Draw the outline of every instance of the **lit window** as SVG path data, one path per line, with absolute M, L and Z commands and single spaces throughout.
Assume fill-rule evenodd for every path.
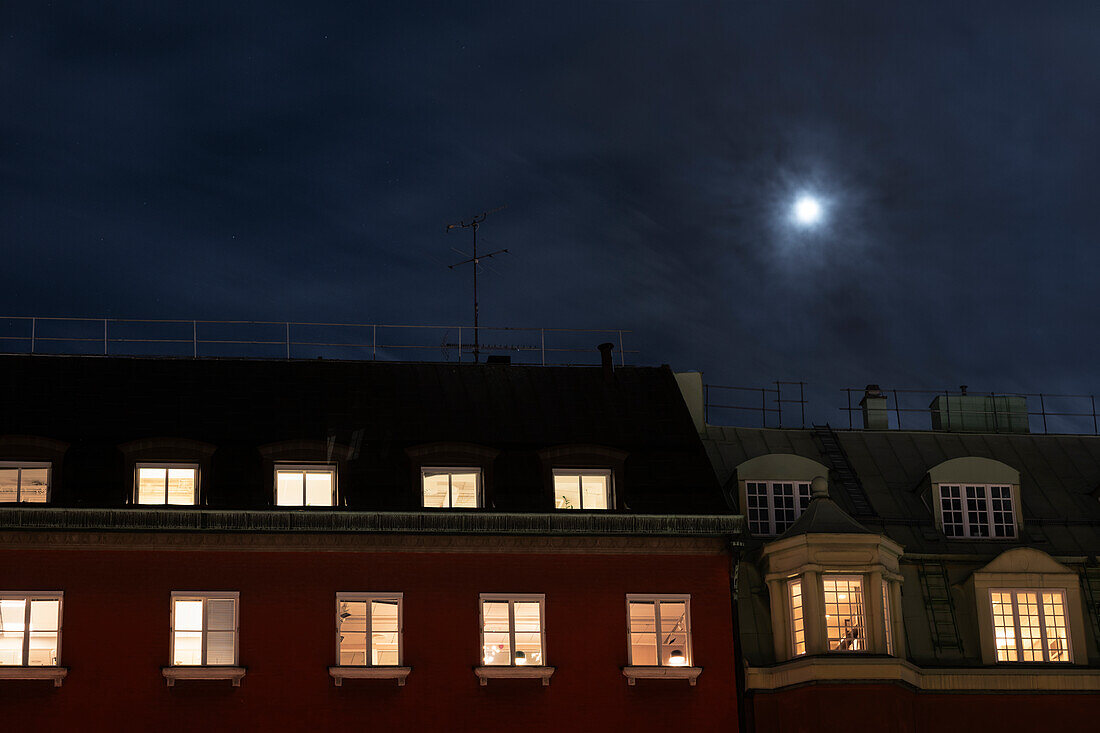
M 754 534 L 762 536 L 778 535 L 786 531 L 807 508 L 811 498 L 810 482 L 772 481 L 746 481 L 747 513 L 750 531 Z
M 481 594 L 481 614 L 482 665 L 545 666 L 544 648 L 543 612 L 545 596 L 541 595 L 497 595 Z
M 11 502 L 43 503 L 48 502 L 51 464 L 46 462 L 0 462 L 0 503 Z
M 627 595 L 628 610 L 630 665 L 635 666 L 655 665 L 664 666 L 692 666 L 689 608 L 689 596 L 649 596 Z
M 481 506 L 480 493 L 481 473 L 479 468 L 423 468 L 422 473 L 422 499 L 424 508 L 477 508 Z
M 894 654 L 892 622 L 891 610 L 889 594 L 889 582 L 884 580 L 882 584 L 882 593 L 885 633 L 886 652 L 889 656 Z
M 996 658 L 998 662 L 1071 662 L 1064 592 L 1059 590 L 990 590 L 995 634 Z
M 275 470 L 276 506 L 335 506 L 336 467 L 331 465 L 278 465 Z
M 197 505 L 197 493 L 199 469 L 196 464 L 179 464 L 157 463 L 155 464 L 137 464 L 137 482 L 136 495 L 138 504 L 182 505 Z
M 802 594 L 802 583 L 800 578 L 789 582 L 793 655 L 798 656 L 806 653 L 805 633 Z
M 981 538 L 986 537 L 1011 538 L 1016 536 L 1016 530 L 1011 487 L 1007 485 L 961 485 L 939 484 L 941 516 L 944 534 L 948 537 L 966 537 Z
M 338 594 L 336 623 L 338 664 L 344 666 L 399 666 L 402 661 L 402 594 Z
M 14 593 L 0 593 L 0 666 L 58 666 L 60 646 L 62 593 L 40 594 Z
M 604 470 L 553 469 L 555 509 L 600 510 L 610 509 L 611 504 L 611 470 Z
M 233 666 L 237 665 L 238 593 L 172 593 L 171 627 L 171 657 L 173 666 Z
M 862 583 L 862 579 L 854 576 L 824 576 L 823 581 L 824 600 L 826 619 L 826 637 L 828 651 L 864 651 L 866 647 L 863 618 L 864 619 Z

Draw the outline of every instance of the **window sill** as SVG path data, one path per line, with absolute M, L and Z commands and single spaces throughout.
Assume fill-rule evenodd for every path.
M 0 680 L 52 680 L 55 687 L 60 687 L 68 672 L 68 668 L 52 666 L 0 666 Z
M 626 666 L 621 669 L 628 680 L 628 685 L 634 686 L 637 679 L 686 679 L 691 686 L 695 686 L 698 677 L 702 671 L 703 667 L 667 666 Z
M 334 678 L 335 686 L 341 686 L 344 679 L 393 679 L 397 681 L 398 686 L 404 686 L 406 678 L 410 673 L 412 668 L 405 666 L 344 666 L 330 666 L 328 670 L 330 675 Z
M 172 687 L 177 680 L 231 680 L 233 687 L 239 687 L 241 680 L 245 675 L 247 668 L 236 666 L 167 666 L 162 668 L 162 673 L 166 680 L 167 686 Z
M 486 686 L 488 679 L 542 679 L 542 686 L 548 686 L 556 668 L 551 666 L 523 666 L 494 665 L 475 667 L 475 674 L 479 677 L 481 686 Z

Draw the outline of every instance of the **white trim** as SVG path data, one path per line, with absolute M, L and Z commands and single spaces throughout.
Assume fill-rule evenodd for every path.
M 337 664 L 333 668 L 339 669 L 372 668 L 389 669 L 400 668 L 404 661 L 404 610 L 403 593 L 399 592 L 386 593 L 380 592 L 337 592 L 335 613 L 336 623 L 335 631 L 336 659 Z M 367 603 L 365 632 L 367 643 L 365 660 L 372 659 L 373 643 L 371 626 L 373 618 L 371 605 L 372 601 L 396 601 L 398 616 L 398 660 L 396 665 L 375 665 L 367 661 L 362 665 L 344 665 L 340 663 L 340 644 L 339 607 L 341 602 L 363 602 Z M 400 684 L 404 684 L 403 679 Z
M 791 577 L 786 583 L 786 592 L 789 617 L 791 653 L 791 657 L 804 656 L 807 652 L 807 642 L 806 635 L 807 629 L 806 608 L 804 590 L 805 586 L 802 575 Z M 795 615 L 794 594 L 793 590 L 795 585 L 798 585 L 799 597 L 798 609 L 801 614 L 801 618 L 796 620 Z M 795 628 L 796 621 L 801 623 L 802 645 L 802 650 L 798 652 L 798 645 L 797 632 Z
M 479 658 L 483 666 L 487 667 L 506 668 L 529 667 L 535 668 L 544 667 L 547 659 L 546 639 L 545 594 L 516 594 L 482 593 L 479 597 L 478 605 L 480 638 Z M 514 606 L 516 602 L 539 602 L 539 619 L 540 649 L 543 665 L 517 665 L 515 661 L 516 651 L 516 628 Z M 509 648 L 509 665 L 484 665 L 485 633 L 484 604 L 487 602 L 508 602 Z
M 133 505 L 138 506 L 200 506 L 201 476 L 201 465 L 193 462 L 144 461 L 134 463 Z M 168 472 L 172 469 L 190 469 L 194 471 L 194 490 L 192 504 L 169 504 L 167 500 L 170 477 Z M 142 468 L 165 469 L 164 501 L 155 502 L 140 502 L 140 472 Z
M 338 465 L 334 463 L 319 462 L 315 463 L 288 463 L 274 462 L 273 485 L 273 507 L 300 507 L 313 506 L 333 508 L 337 506 L 338 491 Z M 321 474 L 331 474 L 330 503 L 327 505 L 306 505 L 307 492 L 305 475 L 310 473 Z M 300 504 L 278 504 L 278 480 L 280 472 L 293 474 L 298 473 L 302 474 L 302 500 Z
M 479 509 L 484 508 L 484 497 L 483 472 L 481 466 L 436 466 L 424 465 L 420 467 L 421 485 L 421 508 L 436 508 L 434 507 L 426 507 L 424 503 L 424 487 L 425 473 L 430 472 L 448 475 L 448 498 L 447 505 L 441 509 Z M 454 507 L 454 498 L 453 475 L 459 473 L 476 473 L 475 507 Z
M 805 479 L 758 479 L 744 478 L 745 511 L 744 511 L 746 526 L 754 536 L 765 537 L 773 537 L 783 533 L 799 518 L 804 511 L 801 501 L 801 486 L 806 486 L 807 508 L 812 496 L 810 486 L 813 481 Z M 749 484 L 763 484 L 765 488 L 764 498 L 766 503 L 765 509 L 766 515 L 766 531 L 760 532 L 753 530 L 749 512 Z M 777 523 L 775 484 L 792 484 L 792 492 L 794 517 L 788 524 L 784 518 L 784 526 L 780 528 Z
M 62 651 L 62 637 L 64 606 L 64 591 L 2 591 L 0 595 L 0 600 L 23 600 L 25 605 L 22 636 L 21 665 L 0 665 L 0 670 L 8 668 L 44 669 L 59 669 Z M 30 638 L 33 631 L 31 627 L 31 602 L 36 601 L 51 601 L 56 600 L 58 604 L 56 655 L 57 664 L 51 665 L 28 665 L 29 656 Z
M 346 665 L 335 665 L 328 667 L 328 672 L 334 679 L 335 686 L 340 687 L 344 679 L 395 679 L 398 686 L 404 686 L 406 679 L 413 669 L 406 666 L 368 666 Z
M 52 680 L 55 687 L 60 687 L 69 670 L 65 667 L 55 666 L 13 666 L 5 665 L 0 667 L 0 680 Z
M 0 504 L 17 503 L 39 504 L 44 503 L 49 503 L 52 497 L 53 479 L 52 462 L 46 461 L 0 461 L 0 469 L 17 469 L 16 498 L 14 502 L 0 502 Z M 46 468 L 46 496 L 43 502 L 24 501 L 21 497 L 23 492 L 22 485 L 22 473 L 24 469 L 41 469 Z
M 633 648 L 631 636 L 633 632 L 630 623 L 630 606 L 632 602 L 654 604 L 655 639 L 657 643 L 656 648 L 657 667 L 681 668 L 687 668 L 694 662 L 691 626 L 691 594 L 626 594 L 626 606 L 627 632 L 626 636 L 628 667 L 635 668 L 642 668 L 649 665 L 633 665 Z M 686 664 L 682 667 L 678 665 L 661 665 L 662 654 L 660 606 L 661 602 L 683 602 L 685 606 L 685 632 L 686 639 L 685 660 Z
M 622 668 L 622 673 L 628 680 L 628 685 L 634 686 L 637 679 L 687 679 L 690 686 L 695 686 L 697 679 L 703 670 L 703 667 L 653 666 L 635 666 L 629 665 Z
M 614 471 L 610 468 L 583 468 L 561 467 L 552 469 L 552 491 L 554 495 L 554 507 L 556 511 L 568 511 L 568 509 L 558 509 L 556 501 L 556 479 L 560 476 L 568 478 L 575 476 L 578 480 L 578 487 L 581 505 L 576 509 L 580 511 L 609 511 L 615 509 L 614 478 Z M 601 508 L 584 507 L 584 495 L 582 478 L 586 476 L 606 477 L 607 482 L 604 498 L 606 506 Z
M 992 630 L 994 641 L 994 659 L 996 664 L 1045 664 L 1060 665 L 1073 663 L 1073 652 L 1070 625 L 1070 613 L 1066 588 L 1033 588 L 989 587 L 987 597 L 994 624 Z M 1042 659 L 1026 661 L 1022 659 L 1024 652 L 1022 645 L 1023 639 L 1021 631 L 1018 594 L 1029 593 L 1035 594 L 1039 625 Z M 997 660 L 996 635 L 997 629 L 992 597 L 994 593 L 1008 594 L 1010 601 L 1014 633 L 1014 650 L 1017 660 Z M 1061 603 L 1066 641 L 1065 639 L 1067 660 L 1055 661 L 1049 659 L 1049 643 L 1044 605 L 1042 597 L 1044 593 L 1057 594 L 1061 597 Z
M 1012 484 L 996 483 L 954 482 L 945 481 L 935 484 L 935 495 L 941 530 L 948 539 L 1013 540 L 1018 538 L 1019 532 L 1015 492 Z M 946 531 L 947 524 L 943 511 L 943 488 L 958 488 L 961 510 L 961 535 L 949 535 Z M 994 520 L 992 488 L 1007 489 L 1009 506 L 1010 522 L 1005 525 L 1012 528 L 1012 535 L 996 535 L 997 525 Z M 984 518 L 989 534 L 983 535 L 975 532 L 971 526 L 967 504 L 968 500 L 966 493 L 967 488 L 981 489 L 981 496 L 974 499 L 982 499 L 985 503 Z
M 229 669 L 244 669 L 238 667 L 239 661 L 239 618 L 240 614 L 239 591 L 172 591 L 170 598 L 170 639 L 169 660 L 174 662 L 175 622 L 176 600 L 188 601 L 203 600 L 201 639 L 201 653 L 202 665 L 181 665 L 169 664 L 170 668 Z M 234 617 L 233 640 L 234 644 L 232 665 L 209 665 L 205 663 L 207 656 L 208 612 L 207 600 L 234 600 Z M 182 677 L 178 678 L 203 679 L 223 679 L 224 677 Z M 239 678 L 233 684 L 239 686 Z
M 172 687 L 177 680 L 231 680 L 233 687 L 239 687 L 241 680 L 246 674 L 246 668 L 237 666 L 186 666 L 179 665 L 162 667 L 162 674 L 165 678 L 168 687 Z
M 479 678 L 481 686 L 486 686 L 488 679 L 503 679 L 507 678 L 520 679 L 542 679 L 542 686 L 548 686 L 556 668 L 552 666 L 540 665 L 521 666 L 489 665 L 482 665 L 474 668 L 475 673 Z

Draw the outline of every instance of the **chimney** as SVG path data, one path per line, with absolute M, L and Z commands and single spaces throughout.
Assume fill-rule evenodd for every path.
M 864 429 L 869 430 L 889 430 L 889 416 L 887 404 L 887 398 L 877 384 L 870 384 L 865 387 L 865 393 L 859 404 L 862 410 Z
M 605 378 L 612 379 L 614 369 L 612 351 L 614 347 L 613 343 L 607 342 L 599 345 L 598 348 L 601 354 L 601 364 Z

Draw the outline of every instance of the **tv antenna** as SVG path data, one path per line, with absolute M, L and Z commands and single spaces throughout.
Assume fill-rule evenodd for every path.
M 447 232 L 457 228 L 472 229 L 473 237 L 473 249 L 472 256 L 465 260 L 448 266 L 451 270 L 466 264 L 473 264 L 474 341 L 473 352 L 475 362 L 479 362 L 479 308 L 477 284 L 478 267 L 481 260 L 490 258 L 503 253 L 509 253 L 508 249 L 502 249 L 486 254 L 479 255 L 477 251 L 477 234 L 480 226 L 488 216 L 505 208 L 505 206 L 501 206 L 474 216 L 468 220 L 463 220 L 446 226 Z

